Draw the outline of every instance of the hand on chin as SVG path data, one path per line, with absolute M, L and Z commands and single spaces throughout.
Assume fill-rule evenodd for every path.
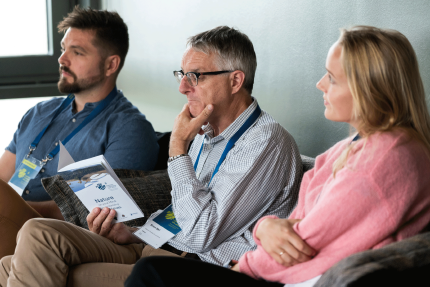
M 194 104 L 191 102 L 188 103 L 189 109 L 189 111 L 192 118 L 196 118 L 197 116 L 201 114 L 205 107 L 205 106 L 198 104 Z
M 201 128 L 203 124 L 207 123 L 210 116 L 213 110 L 213 106 L 209 105 L 200 110 L 198 114 L 196 114 L 197 110 L 192 107 L 191 108 L 189 104 L 185 104 L 182 110 L 175 120 L 171 135 L 170 142 L 169 154 L 171 157 L 176 155 L 185 154 L 191 141 L 192 141 L 197 134 L 203 134 Z

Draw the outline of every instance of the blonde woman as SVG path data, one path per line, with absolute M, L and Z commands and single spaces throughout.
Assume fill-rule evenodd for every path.
M 304 175 L 300 191 L 298 204 L 288 220 L 274 217 L 263 217 L 254 228 L 254 238 L 258 245 L 257 250 L 244 254 L 232 269 L 244 274 L 237 273 L 221 267 L 190 260 L 179 259 L 147 258 L 137 264 L 125 286 L 236 286 L 240 281 L 240 286 L 271 286 L 297 284 L 293 286 L 312 286 L 326 270 L 342 259 L 352 254 L 369 249 L 375 249 L 417 234 L 427 225 L 430 212 L 430 122 L 422 83 L 414 50 L 405 36 L 396 31 L 363 26 L 358 26 L 348 30 L 343 30 L 339 39 L 330 49 L 326 61 L 327 72 L 316 85 L 323 93 L 326 118 L 333 121 L 349 123 L 358 133 L 340 142 L 316 158 L 315 167 Z M 181 268 L 169 269 L 169 260 L 182 260 Z M 191 272 L 190 276 L 182 276 L 187 271 Z

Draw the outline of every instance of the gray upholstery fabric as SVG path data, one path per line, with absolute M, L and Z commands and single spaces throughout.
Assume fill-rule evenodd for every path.
M 307 156 L 301 155 L 301 157 L 303 168 L 303 172 L 305 172 L 313 168 L 315 163 L 315 158 L 312 158 Z
M 366 251 L 353 255 L 342 260 L 326 272 L 314 286 L 316 287 L 341 286 L 430 286 L 430 231 L 395 243 L 391 244 L 379 249 Z
M 168 176 L 167 170 L 153 171 L 149 172 L 129 170 L 116 169 L 115 172 L 146 217 L 125 222 L 129 226 L 139 226 L 143 225 L 151 214 L 159 209 L 165 209 L 171 202 L 171 198 L 170 194 L 171 188 L 170 180 Z M 88 229 L 86 218 L 89 212 L 85 206 L 81 202 L 61 176 L 57 175 L 52 177 L 42 179 L 42 184 L 47 192 L 59 207 L 65 220 L 81 227 Z

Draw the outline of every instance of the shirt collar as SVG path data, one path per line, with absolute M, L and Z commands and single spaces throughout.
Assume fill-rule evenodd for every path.
M 213 137 L 214 131 L 212 127 L 209 122 L 206 126 L 201 127 L 205 133 L 205 138 L 212 141 L 212 142 L 216 142 L 221 140 L 224 139 L 229 140 L 241 127 L 258 106 L 257 100 L 256 99 L 252 97 L 253 101 L 249 107 L 236 118 L 234 122 L 227 127 L 222 133 L 215 137 Z
M 70 109 L 73 115 L 86 115 L 92 112 L 104 99 L 103 100 L 96 102 L 91 103 L 87 103 L 85 104 L 83 110 L 78 113 L 75 112 L 75 102 L 74 99 L 72 105 L 70 105 Z M 117 95 L 122 91 L 118 90 L 117 90 Z M 118 97 L 115 97 L 113 101 L 116 101 L 114 100 Z M 108 95 L 105 97 L 106 98 Z

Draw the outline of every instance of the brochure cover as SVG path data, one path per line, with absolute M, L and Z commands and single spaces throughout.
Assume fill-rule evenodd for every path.
M 115 222 L 122 222 L 138 218 L 144 217 L 144 215 L 106 160 L 102 155 L 81 161 L 75 163 L 63 145 L 60 143 L 59 175 L 65 180 L 80 200 L 90 212 L 95 207 L 115 209 L 117 213 Z

